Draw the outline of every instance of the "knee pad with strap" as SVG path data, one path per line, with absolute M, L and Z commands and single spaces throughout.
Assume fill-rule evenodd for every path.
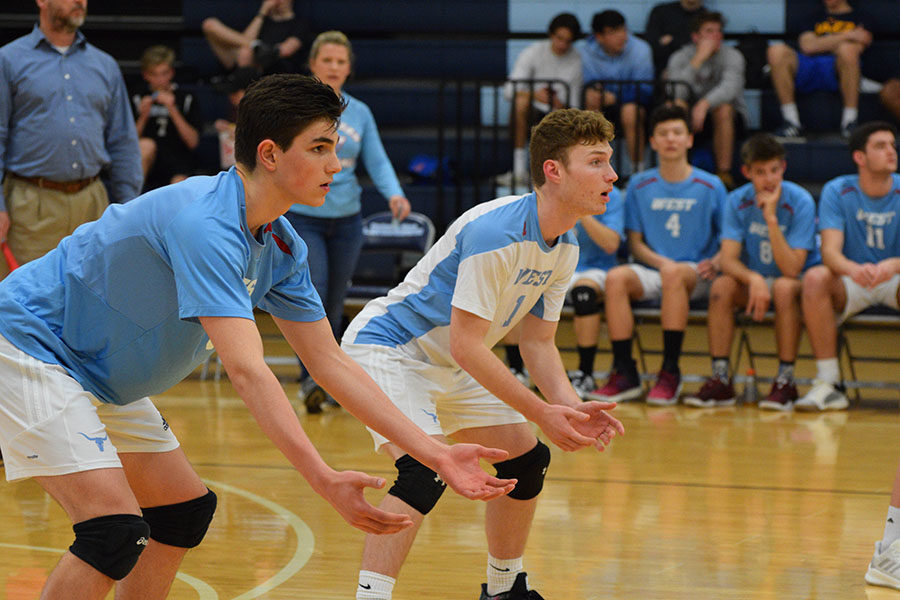
M 570 294 L 572 299 L 574 312 L 576 316 L 587 316 L 599 313 L 598 295 L 595 289 L 589 286 L 582 285 L 573 288 Z
M 150 527 L 140 516 L 128 514 L 117 514 L 98 517 L 77 523 L 73 527 L 75 534 L 75 540 L 69 548 L 71 553 L 108 577 L 117 580 L 124 578 L 133 568 L 147 545 L 150 532 Z
M 497 477 L 503 479 L 516 478 L 518 482 L 512 492 L 507 495 L 513 499 L 527 500 L 536 497 L 542 489 L 547 468 L 550 462 L 550 449 L 539 440 L 534 448 L 521 456 L 493 464 L 497 471 Z
M 213 517 L 217 504 L 217 497 L 210 489 L 206 495 L 185 502 L 149 508 L 142 508 L 143 516 L 150 527 L 150 538 L 166 545 L 185 548 L 192 548 L 199 545 L 206 533 Z
M 410 456 L 406 453 L 395 462 L 398 472 L 398 477 L 388 493 L 402 500 L 419 512 L 424 515 L 432 510 L 447 486 L 434 471 Z

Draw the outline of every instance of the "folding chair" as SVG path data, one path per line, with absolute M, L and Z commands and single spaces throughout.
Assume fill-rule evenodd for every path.
M 402 222 L 394 222 L 392 214 L 387 211 L 373 214 L 363 219 L 363 232 L 364 240 L 359 260 L 346 296 L 349 298 L 368 299 L 384 295 L 404 278 L 406 274 L 432 245 L 435 235 L 435 228 L 431 220 L 422 213 L 412 212 Z

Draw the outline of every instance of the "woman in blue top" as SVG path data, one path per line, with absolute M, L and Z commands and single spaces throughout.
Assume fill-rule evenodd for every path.
M 396 175 L 383 147 L 372 113 L 367 105 L 341 90 L 351 72 L 353 57 L 351 43 L 341 31 L 326 31 L 317 36 L 310 49 L 310 72 L 346 99 L 347 104 L 340 121 L 337 154 L 343 170 L 336 174 L 323 206 L 312 208 L 299 204 L 294 204 L 285 216 L 308 246 L 309 269 L 312 282 L 321 299 L 336 338 L 340 338 L 344 299 L 348 284 L 356 266 L 363 241 L 360 197 L 362 189 L 355 174 L 360 158 L 378 190 L 388 199 L 393 216 L 401 221 L 410 213 L 410 203 L 404 195 Z M 322 398 L 320 394 L 313 395 L 316 385 L 304 372 L 300 395 L 305 399 Z M 318 401 L 307 402 L 307 410 L 318 412 Z

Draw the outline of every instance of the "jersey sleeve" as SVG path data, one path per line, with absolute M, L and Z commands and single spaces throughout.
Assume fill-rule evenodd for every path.
M 811 251 L 815 249 L 815 235 L 816 231 L 815 222 L 815 206 L 812 197 L 804 190 L 802 190 L 795 205 L 795 214 L 792 220 L 791 226 L 786 236 L 786 240 L 791 248 Z
M 511 246 L 499 249 L 460 257 L 456 283 L 454 289 L 451 305 L 490 321 L 494 318 L 504 282 L 508 280 L 510 266 L 513 262 L 512 253 L 516 250 Z
M 626 206 L 621 193 L 618 188 L 614 188 L 610 195 L 610 200 L 607 205 L 606 212 L 599 216 L 597 220 L 617 233 L 620 239 L 624 239 Z
M 745 231 L 740 221 L 737 208 L 740 203 L 740 198 L 738 194 L 734 193 L 728 195 L 723 213 L 723 222 L 721 239 L 734 240 L 743 244 L 745 236 Z
M 639 202 L 633 184 L 629 184 L 626 191 L 625 200 L 625 231 L 629 230 L 641 233 L 644 233 L 643 225 L 640 212 Z
M 292 258 L 292 267 L 287 276 L 279 282 L 275 283 L 269 291 L 258 304 L 259 308 L 276 317 L 286 320 L 301 322 L 310 322 L 320 320 L 326 316 L 321 300 L 311 281 L 307 259 L 307 250 L 303 241 L 297 236 L 294 249 L 297 258 Z
M 831 184 L 826 184 L 819 202 L 819 212 L 818 219 L 820 231 L 826 229 L 836 229 L 841 231 L 845 231 L 845 224 L 843 215 L 840 209 L 840 199 L 838 186 Z
M 195 215 L 193 210 L 187 209 L 180 212 L 165 230 L 164 239 L 175 279 L 180 318 L 194 320 L 199 317 L 235 317 L 253 319 L 251 300 L 244 281 L 244 268 L 248 260 L 248 251 L 245 247 L 239 230 L 228 227 L 221 217 L 206 215 Z

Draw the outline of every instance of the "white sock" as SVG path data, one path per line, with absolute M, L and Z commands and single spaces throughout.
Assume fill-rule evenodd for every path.
M 511 589 L 518 573 L 523 572 L 523 557 L 508 559 L 497 559 L 489 554 L 487 568 L 487 591 L 488 595 L 493 596 Z
M 888 548 L 895 540 L 900 539 L 900 508 L 892 506 L 889 506 L 885 526 L 881 547 L 882 552 L 886 551 Z
M 837 384 L 840 378 L 839 363 L 837 358 L 816 360 L 817 372 L 816 379 L 832 384 Z
M 844 107 L 842 115 L 841 126 L 844 127 L 858 118 L 858 109 L 855 107 L 852 108 L 848 107 Z
M 527 150 L 524 148 L 514 148 L 513 157 L 513 172 L 518 177 L 526 177 L 528 172 Z
M 388 576 L 374 572 L 365 570 L 359 571 L 359 579 L 356 594 L 356 600 L 391 600 L 392 596 L 392 591 L 396 580 Z
M 796 126 L 800 127 L 800 121 L 798 109 L 796 103 L 790 103 L 781 105 L 781 112 L 784 120 Z

